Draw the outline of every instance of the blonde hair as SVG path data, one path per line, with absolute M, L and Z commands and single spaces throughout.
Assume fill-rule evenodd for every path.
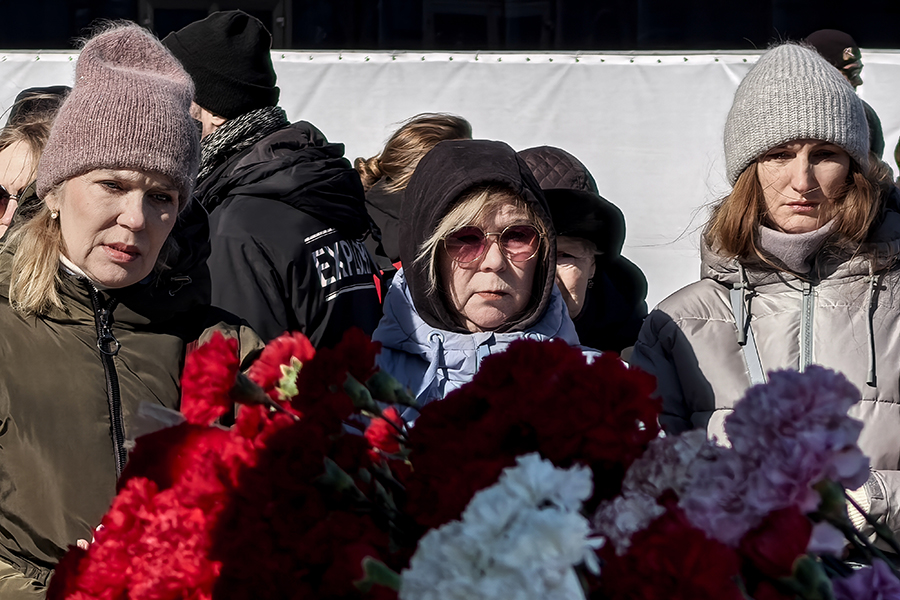
M 31 153 L 32 163 L 31 171 L 27 175 L 29 183 L 35 179 L 37 166 L 49 136 L 52 125 L 64 96 L 43 93 L 28 96 L 19 100 L 12 109 L 15 113 L 15 117 L 0 130 L 0 150 L 4 150 L 18 142 L 26 143 Z M 13 194 L 19 190 L 8 190 Z
M 63 250 L 63 244 L 59 220 L 52 217 L 46 202 L 42 202 L 36 213 L 29 219 L 10 229 L 4 248 L 11 247 L 15 248 L 9 290 L 9 302 L 13 309 L 25 315 L 47 315 L 52 308 L 64 309 L 59 293 L 59 289 L 61 282 L 59 274 L 59 257 Z M 64 183 L 49 192 L 48 197 L 58 193 Z
M 708 245 L 724 255 L 740 259 L 757 259 L 775 268 L 779 268 L 763 252 L 760 246 L 758 229 L 767 220 L 767 206 L 763 189 L 757 174 L 758 162 L 753 162 L 740 174 L 731 193 L 714 206 L 711 217 L 704 231 L 704 236 Z M 846 182 L 831 201 L 837 209 L 835 215 L 836 225 L 826 245 L 827 250 L 855 253 L 866 238 L 876 218 L 882 213 L 887 182 L 886 165 L 873 156 L 867 173 L 863 173 L 856 162 L 852 161 Z
M 354 160 L 354 166 L 360 177 L 366 192 L 383 178 L 386 182 L 385 189 L 388 193 L 395 193 L 405 189 L 415 169 L 422 157 L 441 141 L 473 138 L 471 124 L 465 119 L 455 115 L 443 113 L 422 113 L 407 120 L 388 140 L 380 154 L 367 159 L 361 157 Z
M 509 188 L 498 186 L 479 186 L 466 192 L 441 220 L 431 235 L 421 245 L 413 263 L 427 263 L 427 293 L 434 293 L 439 287 L 438 262 L 437 253 L 442 246 L 444 238 L 456 230 L 474 223 L 498 210 L 505 205 L 510 204 L 525 213 L 527 220 L 536 227 L 542 236 L 540 248 L 538 252 L 541 261 L 545 260 L 549 246 L 547 242 L 547 226 L 530 205 Z

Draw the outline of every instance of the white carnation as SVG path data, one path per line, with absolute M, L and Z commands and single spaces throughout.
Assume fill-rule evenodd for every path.
M 665 508 L 659 505 L 654 497 L 638 492 L 626 492 L 624 495 L 603 503 L 598 508 L 593 520 L 594 531 L 602 535 L 610 541 L 616 549 L 616 553 L 621 556 L 626 553 L 631 544 L 631 539 L 634 534 L 645 529 L 654 520 L 665 513 Z
M 535 453 L 517 458 L 518 465 L 505 470 L 496 485 L 476 493 L 461 518 L 429 532 L 421 540 L 408 570 L 402 573 L 400 600 L 493 600 L 500 597 L 510 600 L 583 600 L 584 594 L 573 567 L 589 558 L 593 550 L 587 521 L 578 511 L 592 492 L 591 471 L 585 467 L 558 469 Z
M 690 467 L 700 453 L 711 444 L 707 439 L 705 430 L 699 429 L 685 432 L 677 436 L 663 437 L 651 441 L 645 453 L 630 466 L 623 482 L 623 491 L 641 493 L 658 499 L 666 490 L 670 489 L 680 496 L 685 488 L 690 485 Z

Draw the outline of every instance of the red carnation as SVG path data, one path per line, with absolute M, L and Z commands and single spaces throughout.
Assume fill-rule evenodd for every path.
M 286 332 L 268 343 L 260 357 L 251 365 L 247 376 L 257 384 L 274 400 L 285 400 L 278 391 L 279 383 L 285 374 L 281 367 L 290 367 L 292 359 L 297 359 L 303 366 L 315 356 L 315 350 L 306 336 L 299 332 Z
M 373 449 L 388 454 L 396 454 L 400 452 L 400 441 L 398 434 L 402 429 L 403 425 L 403 421 L 399 413 L 395 407 L 391 406 L 382 412 L 382 416 L 374 418 L 371 421 L 365 432 L 365 437 Z M 378 457 L 378 452 L 372 452 L 373 458 Z
M 805 554 L 812 533 L 813 523 L 797 507 L 793 506 L 770 513 L 760 525 L 746 534 L 741 540 L 739 547 L 740 554 L 747 559 L 763 574 L 774 579 L 790 576 L 793 570 L 793 565 L 797 558 Z
M 230 396 L 230 392 L 235 382 L 239 367 L 239 360 L 237 352 L 238 344 L 236 339 L 224 337 L 221 332 L 216 332 L 209 341 L 187 356 L 182 377 L 182 392 L 181 409 L 189 423 L 200 425 L 208 425 L 234 408 Z
M 408 499 L 406 509 L 422 526 L 435 527 L 458 518 L 475 492 L 494 483 L 503 468 L 513 465 L 518 455 L 536 451 L 559 467 L 569 468 L 575 463 L 588 464 L 594 472 L 595 492 L 586 509 L 618 494 L 626 469 L 658 434 L 657 416 L 661 401 L 652 397 L 655 387 L 653 378 L 639 371 L 628 369 L 615 355 L 605 354 L 588 366 L 581 351 L 563 342 L 517 341 L 505 352 L 486 358 L 472 381 L 440 401 L 426 404 L 409 435 L 411 473 L 407 481 Z
M 635 534 L 628 552 L 623 556 L 617 556 L 611 546 L 603 549 L 602 556 L 605 561 L 602 570 L 600 589 L 602 597 L 608 600 L 741 600 L 743 596 L 737 584 L 740 560 L 734 551 L 720 542 L 707 538 L 703 532 L 691 526 L 678 507 L 671 507 L 668 512 L 654 521 L 644 530 Z
M 376 358 L 382 347 L 381 342 L 373 342 L 359 327 L 352 327 L 345 332 L 341 341 L 334 349 L 346 366 L 349 373 L 360 382 L 364 383 L 377 371 Z

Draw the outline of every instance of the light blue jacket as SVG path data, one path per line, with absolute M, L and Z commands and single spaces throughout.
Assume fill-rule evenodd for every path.
M 524 339 L 544 340 L 561 339 L 574 346 L 579 346 L 590 361 L 601 352 L 580 346 L 576 330 L 559 291 L 554 285 L 550 302 L 542 319 L 526 331 L 499 333 L 490 332 L 468 333 L 451 332 L 431 327 L 420 318 L 413 304 L 402 269 L 395 274 L 384 303 L 384 315 L 373 335 L 373 340 L 382 343 L 383 348 L 378 358 L 378 365 L 412 390 L 421 406 L 444 397 L 473 378 L 485 356 L 502 352 L 515 340 Z M 404 417 L 408 419 L 416 415 L 404 413 Z

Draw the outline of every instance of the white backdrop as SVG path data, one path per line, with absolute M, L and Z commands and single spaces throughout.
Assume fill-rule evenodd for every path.
M 598 54 L 350 52 L 273 52 L 273 57 L 281 93 L 281 103 L 291 120 L 309 120 L 331 140 L 345 143 L 348 159 L 376 154 L 400 121 L 421 112 L 453 112 L 470 120 L 476 137 L 504 140 L 517 149 L 546 144 L 564 148 L 582 160 L 592 172 L 603 195 L 623 209 L 629 227 L 624 254 L 645 270 L 650 286 L 650 306 L 699 277 L 698 238 L 710 203 L 728 192 L 723 163 L 722 130 L 735 88 L 760 53 L 634 53 Z M 863 51 L 864 81 L 859 93 L 880 115 L 886 139 L 885 158 L 893 168 L 893 149 L 900 134 L 900 51 Z M 0 51 L 0 110 L 7 110 L 17 92 L 25 87 L 73 82 L 75 53 Z

